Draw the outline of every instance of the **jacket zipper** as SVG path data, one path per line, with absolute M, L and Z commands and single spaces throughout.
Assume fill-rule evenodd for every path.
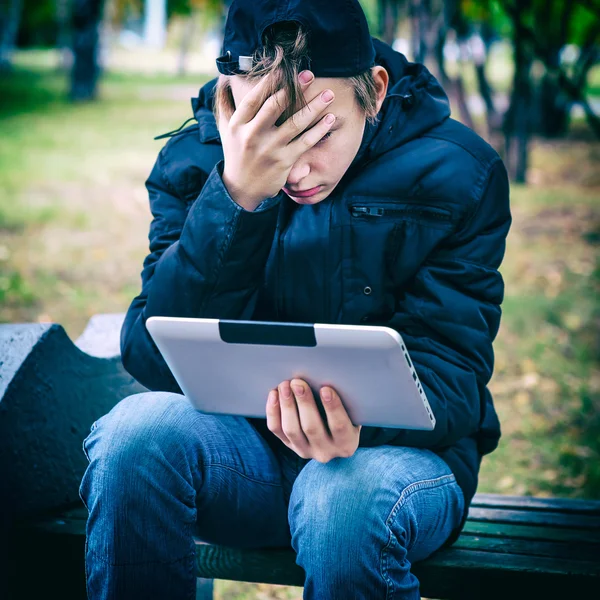
M 451 214 L 443 209 L 438 209 L 431 207 L 426 207 L 417 205 L 398 208 L 370 206 L 364 206 L 354 205 L 350 207 L 352 217 L 359 217 L 363 216 L 374 217 L 379 217 L 401 215 L 413 215 L 418 217 L 422 217 L 438 221 L 451 221 Z

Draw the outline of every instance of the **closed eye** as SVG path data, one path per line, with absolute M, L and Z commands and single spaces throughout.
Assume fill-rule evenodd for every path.
M 316 145 L 318 145 L 320 144 L 329 138 L 332 134 L 331 130 L 330 132 L 329 130 L 319 141 Z

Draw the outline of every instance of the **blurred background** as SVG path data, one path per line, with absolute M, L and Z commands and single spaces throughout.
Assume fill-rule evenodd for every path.
M 522 495 L 600 498 L 600 326 L 598 246 L 600 242 L 600 0 L 362 0 L 372 32 L 414 61 L 425 62 L 449 93 L 455 117 L 478 132 L 500 152 L 512 177 L 513 225 L 502 270 L 506 283 L 503 321 L 496 343 L 496 367 L 491 386 L 504 428 L 500 448 L 483 461 L 479 491 Z M 140 273 L 146 252 L 150 215 L 144 182 L 164 141 L 152 137 L 176 128 L 191 115 L 190 101 L 202 84 L 217 75 L 214 60 L 219 53 L 228 2 L 216 0 L 0 0 L 0 322 L 59 322 L 75 340 L 93 314 L 125 311 L 140 287 Z M 299 588 L 218 582 L 216 592 L 223 598 L 302 598 Z

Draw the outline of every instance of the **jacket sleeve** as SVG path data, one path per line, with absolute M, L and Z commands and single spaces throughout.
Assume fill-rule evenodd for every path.
M 479 201 L 464 225 L 424 262 L 410 285 L 397 300 L 395 313 L 386 325 L 398 331 L 403 338 L 436 419 L 435 429 L 431 431 L 368 427 L 362 427 L 360 446 L 373 446 L 385 444 L 422 447 L 438 450 L 451 446 L 462 438 L 476 433 L 485 417 L 486 387 L 492 375 L 494 358 L 492 344 L 499 327 L 504 288 L 503 279 L 498 270 L 505 252 L 505 240 L 511 223 L 508 179 L 503 163 L 498 158 L 486 174 Z
M 164 152 L 163 148 L 146 183 L 153 217 L 149 234 L 149 253 L 143 262 L 141 294 L 134 298 L 127 312 L 121 332 L 121 356 L 124 367 L 133 377 L 150 390 L 182 392 L 145 327 L 146 320 L 154 315 L 167 316 L 242 319 L 251 319 L 276 227 L 280 195 L 265 200 L 255 211 L 247 211 L 232 199 L 222 181 L 223 160 L 218 163 L 207 177 L 199 194 L 188 209 L 185 200 L 179 196 L 163 170 Z

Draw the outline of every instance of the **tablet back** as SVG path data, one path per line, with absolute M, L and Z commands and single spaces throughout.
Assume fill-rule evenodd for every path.
M 326 324 L 282 323 L 170 317 L 150 317 L 146 323 L 147 328 L 185 395 L 195 407 L 203 412 L 265 418 L 265 409 L 268 393 L 283 381 L 298 378 L 306 380 L 317 400 L 322 385 L 332 386 L 338 393 L 353 423 L 364 425 L 433 430 L 435 419 L 400 335 L 388 327 Z

